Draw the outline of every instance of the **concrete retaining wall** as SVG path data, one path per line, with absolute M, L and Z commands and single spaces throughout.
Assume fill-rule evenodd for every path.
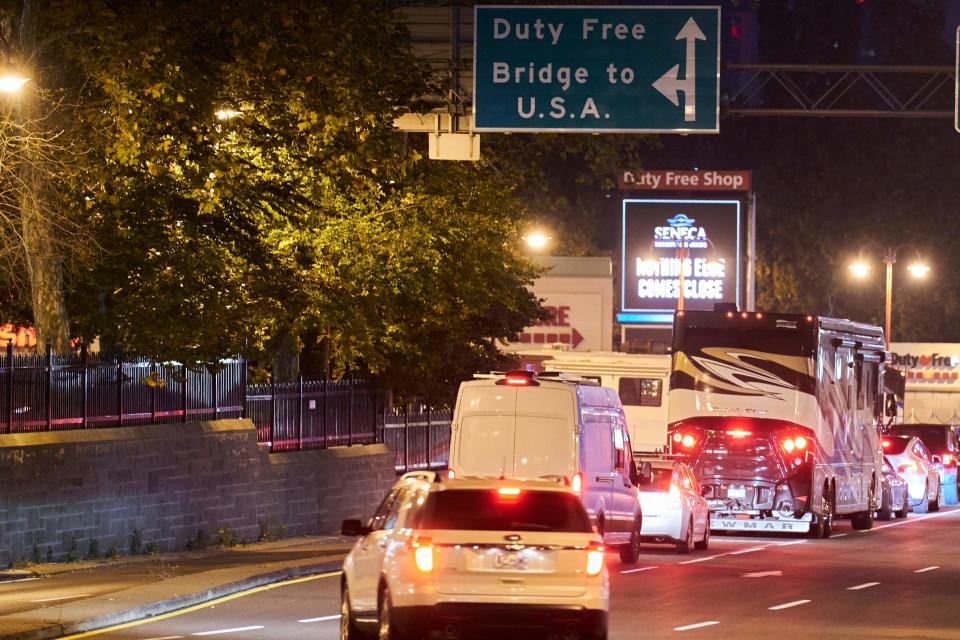
M 370 516 L 395 478 L 393 456 L 384 445 L 369 445 L 271 455 L 257 445 L 254 426 L 248 419 L 27 434 L 0 435 L 0 567 L 39 553 L 44 561 L 49 549 L 54 560 L 65 560 L 73 547 L 85 556 L 93 539 L 103 554 L 115 546 L 128 553 L 133 530 L 141 530 L 142 545 L 158 544 L 161 551 L 183 550 L 201 532 L 212 541 L 220 528 L 229 527 L 237 538 L 255 542 L 262 533 L 294 535 L 335 531 L 343 518 Z

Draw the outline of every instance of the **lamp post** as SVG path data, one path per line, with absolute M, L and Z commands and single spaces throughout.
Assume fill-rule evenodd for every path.
M 892 302 L 893 266 L 896 262 L 897 254 L 902 248 L 912 248 L 916 254 L 916 260 L 908 266 L 908 270 L 914 278 L 924 278 L 931 268 L 924 262 L 918 249 L 909 243 L 902 243 L 895 246 L 887 246 L 883 258 L 885 266 L 885 322 L 884 327 L 886 348 L 889 352 L 891 339 L 892 323 Z M 858 252 L 858 260 L 848 266 L 856 278 L 864 278 L 869 274 L 870 266 L 863 259 L 863 249 Z

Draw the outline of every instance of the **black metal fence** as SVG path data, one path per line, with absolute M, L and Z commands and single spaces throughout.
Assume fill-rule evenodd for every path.
M 373 443 L 377 441 L 379 416 L 383 395 L 370 385 L 352 380 L 334 381 L 300 381 L 293 383 L 248 385 L 247 390 L 247 416 L 257 425 L 258 441 L 269 446 L 272 452 L 322 448 L 332 446 Z
M 0 434 L 249 417 L 256 425 L 258 442 L 277 452 L 385 442 L 395 450 L 397 473 L 418 469 L 446 468 L 450 437 L 451 411 L 416 403 L 404 406 L 388 406 L 386 394 L 365 383 L 352 380 L 334 381 L 305 381 L 248 385 L 246 363 L 240 359 L 223 360 L 217 370 L 191 369 L 175 363 L 161 363 L 85 352 L 58 356 L 51 353 L 16 355 L 10 345 L 0 365 Z
M 452 413 L 450 409 L 436 409 L 423 404 L 415 403 L 411 405 L 390 407 L 383 411 L 382 440 L 394 449 L 396 456 L 396 469 L 398 473 L 422 469 L 442 469 L 447 468 L 450 442 Z
M 15 355 L 8 345 L 6 356 L 0 364 L 0 433 L 13 433 L 174 422 L 202 419 L 235 418 L 243 416 L 246 366 L 242 360 L 224 360 L 217 371 L 191 369 L 178 364 L 152 362 L 145 359 L 126 359 L 84 351 L 76 354 L 56 355 L 51 353 Z

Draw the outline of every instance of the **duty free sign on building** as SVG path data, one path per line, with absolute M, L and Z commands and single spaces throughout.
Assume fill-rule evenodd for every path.
M 719 99 L 720 7 L 568 6 L 475 6 L 474 109 L 475 131 L 504 131 L 712 133 L 719 132 Z

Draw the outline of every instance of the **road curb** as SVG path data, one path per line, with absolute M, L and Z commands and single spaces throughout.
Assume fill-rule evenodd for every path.
M 343 558 L 289 567 L 252 575 L 245 578 L 191 593 L 146 604 L 125 610 L 95 617 L 87 620 L 63 624 L 55 624 L 7 634 L 0 634 L 0 640 L 48 640 L 150 618 L 214 600 L 261 586 L 316 574 L 341 570 Z

